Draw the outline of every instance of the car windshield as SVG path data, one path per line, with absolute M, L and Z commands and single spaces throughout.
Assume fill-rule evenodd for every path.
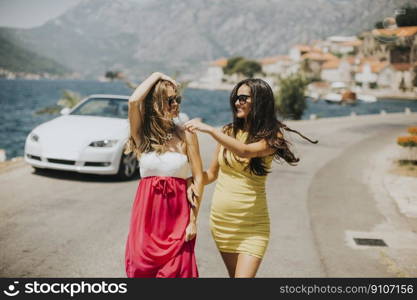
M 122 118 L 127 119 L 128 115 L 128 99 L 99 98 L 91 98 L 86 101 L 78 107 L 73 111 L 72 110 L 71 115 L 96 116 L 116 118 Z

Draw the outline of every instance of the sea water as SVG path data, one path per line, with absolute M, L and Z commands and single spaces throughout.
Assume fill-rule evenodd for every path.
M 42 123 L 60 116 L 59 114 L 36 114 L 38 110 L 55 105 L 62 96 L 65 89 L 78 93 L 82 98 L 92 94 L 107 94 L 130 95 L 133 90 L 129 88 L 123 83 L 118 81 L 112 82 L 105 82 L 78 80 L 25 80 L 21 79 L 13 80 L 0 79 L 0 118 L 1 122 L 0 133 L 0 149 L 5 149 L 7 159 L 19 156 L 23 156 L 25 139 L 32 129 Z M 230 91 L 225 91 L 190 89 L 184 89 L 181 110 L 191 118 L 201 118 L 210 125 L 220 126 L 230 122 L 232 118 L 229 100 Z M 353 106 L 343 106 L 335 104 L 329 104 L 323 101 L 313 102 L 307 98 L 307 107 L 302 118 L 309 119 L 312 114 L 319 118 L 347 116 L 353 112 L 358 115 L 369 114 L 377 114 L 384 109 L 387 113 L 394 112 L 403 112 L 407 106 L 412 112 L 417 112 L 417 101 L 385 99 L 372 103 L 359 102 Z

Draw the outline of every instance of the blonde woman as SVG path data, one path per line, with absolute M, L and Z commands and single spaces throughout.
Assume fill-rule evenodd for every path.
M 134 151 L 139 159 L 141 177 L 132 209 L 129 232 L 126 244 L 125 257 L 125 264 L 127 277 L 199 277 L 194 252 L 196 229 L 196 219 L 203 190 L 202 177 L 202 166 L 196 134 L 186 132 L 174 123 L 173 118 L 178 115 L 181 99 L 175 81 L 166 75 L 157 72 L 152 74 L 138 86 L 129 99 L 129 108 L 130 136 L 127 146 L 126 153 Z M 186 194 L 187 186 L 186 180 L 189 176 L 190 168 L 196 189 L 201 193 L 199 199 L 191 205 L 187 200 Z

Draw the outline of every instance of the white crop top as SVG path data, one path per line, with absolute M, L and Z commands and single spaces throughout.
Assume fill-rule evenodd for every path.
M 142 153 L 139 162 L 140 169 L 140 173 L 142 178 L 152 176 L 159 176 L 174 177 L 186 179 L 190 176 L 190 169 L 187 156 L 184 154 L 177 152 L 170 152 L 168 151 L 162 154 L 158 154 L 155 152 Z

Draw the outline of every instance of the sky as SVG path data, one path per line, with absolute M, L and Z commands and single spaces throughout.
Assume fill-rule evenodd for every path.
M 0 0 L 0 26 L 3 26 L 19 28 L 32 28 L 43 24 L 53 18 L 57 17 L 73 6 L 83 0 Z M 138 2 L 144 0 L 132 0 Z
M 80 2 L 82 0 L 0 0 L 0 26 L 14 27 L 19 28 L 32 28 L 43 24 L 47 21 L 60 15 L 66 10 Z

